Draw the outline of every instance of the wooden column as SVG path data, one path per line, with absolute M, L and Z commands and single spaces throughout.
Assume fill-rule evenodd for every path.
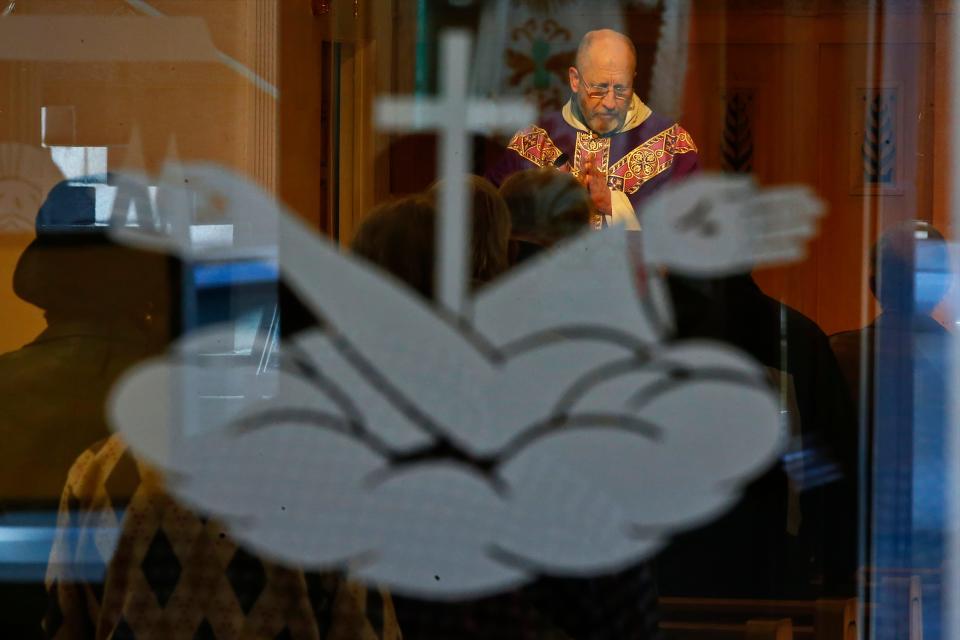
M 329 231 L 329 222 L 322 217 L 321 168 L 323 154 L 328 150 L 322 145 L 321 106 L 322 83 L 330 81 L 329 74 L 321 65 L 321 32 L 319 19 L 314 16 L 310 0 L 283 0 L 277 4 L 279 28 L 278 32 L 279 126 L 277 157 L 277 193 L 282 201 L 317 229 Z
M 262 87 L 250 85 L 248 99 L 251 118 L 246 149 L 249 175 L 256 179 L 269 193 L 276 193 L 278 188 L 278 96 L 272 95 Z M 257 0 L 248 3 L 247 11 L 248 33 L 248 43 L 253 70 L 270 85 L 277 86 L 279 72 L 278 34 L 279 28 L 279 15 L 278 0 Z

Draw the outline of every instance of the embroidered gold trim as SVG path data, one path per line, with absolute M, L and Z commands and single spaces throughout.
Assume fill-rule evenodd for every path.
M 563 154 L 549 137 L 547 131 L 534 125 L 519 131 L 510 141 L 507 148 L 513 150 L 525 159 L 541 167 L 552 164 Z
M 697 152 L 697 148 L 688 132 L 678 125 L 675 124 L 643 143 L 618 161 L 611 167 L 607 185 L 613 189 L 621 190 L 628 194 L 633 194 L 645 183 L 670 168 L 676 155 Z
M 585 132 L 578 132 L 575 155 L 572 171 L 576 177 L 580 177 L 584 166 L 588 160 L 592 159 L 597 169 L 602 173 L 607 174 L 610 156 L 611 138 L 607 137 L 599 137 L 594 134 Z

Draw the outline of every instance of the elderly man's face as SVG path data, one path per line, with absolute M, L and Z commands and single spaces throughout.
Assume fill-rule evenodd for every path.
M 574 93 L 581 113 L 588 127 L 599 134 L 605 134 L 620 128 L 625 121 L 633 94 L 632 88 L 635 72 L 635 61 L 631 52 L 624 47 L 614 46 L 596 45 L 587 54 L 577 67 L 571 67 L 569 75 L 571 89 Z

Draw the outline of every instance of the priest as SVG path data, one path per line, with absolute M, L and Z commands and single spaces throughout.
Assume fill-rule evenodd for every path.
M 514 172 L 538 166 L 553 165 L 572 172 L 587 188 L 597 210 L 594 226 L 618 223 L 632 230 L 640 229 L 637 213 L 642 202 L 660 186 L 695 171 L 698 166 L 697 149 L 689 133 L 678 124 L 656 114 L 634 94 L 636 50 L 629 38 L 608 28 L 589 32 L 581 40 L 573 66 L 568 71 L 572 96 L 559 112 L 549 113 L 539 122 L 516 133 L 508 144 L 506 153 L 486 174 L 496 186 Z

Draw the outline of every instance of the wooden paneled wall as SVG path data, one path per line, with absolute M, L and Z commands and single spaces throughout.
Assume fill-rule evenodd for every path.
M 865 325 L 876 311 L 866 283 L 868 249 L 880 229 L 900 219 L 919 216 L 945 228 L 948 217 L 948 29 L 953 3 L 948 0 L 885 1 L 879 15 L 871 14 L 867 0 L 695 0 L 683 125 L 693 133 L 708 169 L 732 169 L 722 150 L 728 114 L 748 124 L 753 151 L 748 163 L 760 182 L 770 184 L 797 182 L 813 185 L 831 206 L 806 262 L 756 274 L 766 291 L 811 316 L 828 333 Z M 408 93 L 412 90 L 416 16 L 414 0 L 385 0 L 381 3 L 299 0 L 206 0 L 199 2 L 157 0 L 152 4 L 171 15 L 202 15 L 217 47 L 279 87 L 278 102 L 223 65 L 100 65 L 0 63 L 1 139 L 38 144 L 40 105 L 73 105 L 76 111 L 75 144 L 111 146 L 111 163 L 120 167 L 133 125 L 140 127 L 148 170 L 158 169 L 174 135 L 181 157 L 213 161 L 238 170 L 264 185 L 319 228 L 348 239 L 371 205 L 392 193 L 397 166 L 386 137 L 375 135 L 369 123 L 371 100 L 378 93 Z M 893 98 L 890 121 L 896 148 L 893 182 L 864 187 L 862 147 L 866 95 Z M 16 328 L 0 338 L 0 351 L 17 346 L 43 327 L 37 311 L 13 299 L 6 285 L 0 293 L 0 309 Z M 626 16 L 642 57 L 653 55 L 656 34 L 648 15 Z M 58 0 L 35 0 L 17 5 L 23 13 L 76 13 L 76 5 Z M 0 248 L 0 277 L 8 279 L 24 242 L 7 237 Z M 134 13 L 122 0 L 92 0 L 82 6 L 92 14 Z M 340 114 L 354 119 L 335 129 L 329 108 L 334 96 L 340 99 Z M 339 175 L 332 172 L 334 156 L 339 157 Z M 328 5 L 337 15 L 319 14 Z
M 812 186 L 830 206 L 806 260 L 790 267 L 758 271 L 755 278 L 767 292 L 808 315 L 828 333 L 865 326 L 878 312 L 868 286 L 868 253 L 880 230 L 907 218 L 929 219 L 944 230 L 948 217 L 948 34 L 951 0 L 693 0 L 693 21 L 682 123 L 693 134 L 708 170 L 749 169 L 762 184 L 802 183 Z M 416 20 L 414 0 L 398 0 L 395 11 L 396 29 L 391 66 L 393 90 L 412 92 Z M 891 179 L 873 184 L 864 183 L 864 130 L 871 124 L 896 151 L 879 170 L 892 170 Z M 407 163 L 377 166 L 394 177 L 386 192 L 378 191 L 377 199 L 435 179 L 431 148 L 421 148 L 422 168 Z M 656 15 L 640 7 L 627 10 L 626 20 L 638 49 L 640 67 L 652 64 L 657 41 Z M 745 163 L 736 152 L 723 155 L 728 116 L 748 130 L 746 137 L 753 150 Z M 866 103 L 879 95 L 888 107 L 884 122 L 870 122 Z M 637 88 L 643 93 L 650 75 L 641 67 Z
M 877 3 L 882 11 L 870 13 L 867 2 L 697 2 L 683 122 L 696 138 L 707 169 L 731 170 L 724 153 L 724 135 L 746 122 L 753 146 L 752 169 L 758 181 L 765 184 L 802 183 L 813 186 L 830 207 L 805 262 L 785 268 L 759 271 L 754 275 L 767 292 L 812 317 L 828 334 L 869 324 L 877 310 L 867 284 L 869 248 L 882 230 L 904 219 L 927 219 L 942 227 L 948 218 L 946 184 L 947 94 L 947 27 L 951 3 L 926 1 Z M 864 180 L 864 130 L 876 127 L 882 150 L 895 146 L 893 156 L 886 156 L 881 169 L 892 178 L 875 183 Z M 885 113 L 873 121 L 866 101 L 879 95 L 884 102 Z

